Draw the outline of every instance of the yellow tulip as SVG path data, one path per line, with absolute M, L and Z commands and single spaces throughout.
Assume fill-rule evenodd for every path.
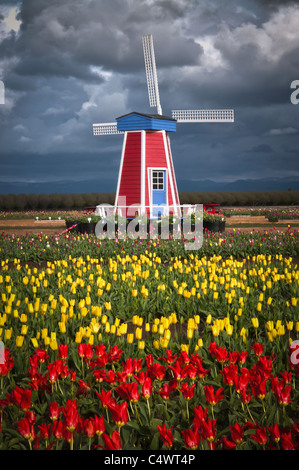
M 66 326 L 64 322 L 58 322 L 58 325 L 61 333 L 66 333 Z
M 21 331 L 21 335 L 26 335 L 28 330 L 28 325 L 24 325 L 26 324 L 22 325 Z
M 90 334 L 88 342 L 88 344 L 93 345 L 94 343 L 94 335 L 92 334 Z
M 169 341 L 169 340 L 162 337 L 161 336 L 160 341 L 161 347 L 165 349 L 168 347 Z
M 127 342 L 128 344 L 132 344 L 134 339 L 134 334 L 132 333 L 128 333 L 127 336 Z
M 142 338 L 142 328 L 138 327 L 137 326 L 135 333 L 135 335 L 136 339 L 141 340 Z
M 259 326 L 259 322 L 258 318 L 254 317 L 256 318 L 251 318 L 251 321 L 254 328 L 258 328 Z
M 75 341 L 78 345 L 79 344 L 82 342 L 82 336 L 81 332 L 77 332 L 76 334 Z
M 49 343 L 50 348 L 54 351 L 58 349 L 58 345 L 56 339 L 52 338 L 54 339 L 50 339 L 50 345 Z
M 18 347 L 22 347 L 24 340 L 24 336 L 17 336 L 16 339 L 16 346 Z
M 219 325 L 215 324 L 213 324 L 212 327 L 212 333 L 214 337 L 215 337 L 219 336 L 220 330 Z
M 138 343 L 138 349 L 140 350 L 144 350 L 145 346 L 145 341 L 143 340 L 139 340 Z
M 226 325 L 225 330 L 226 328 L 226 332 L 230 337 L 233 333 L 233 327 L 230 323 L 229 325 Z
M 189 345 L 187 344 L 181 344 L 181 351 L 183 351 L 187 352 L 188 355 L 189 352 Z
M 187 337 L 188 339 L 192 339 L 194 333 L 194 329 L 192 328 L 188 328 L 187 331 Z

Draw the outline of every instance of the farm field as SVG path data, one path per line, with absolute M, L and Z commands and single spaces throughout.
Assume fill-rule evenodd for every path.
M 205 232 L 202 248 L 186 251 L 182 239 L 99 239 L 92 234 L 66 233 L 64 221 L 38 221 L 29 214 L 27 219 L 0 216 L 0 339 L 4 348 L 0 374 L 0 414 L 1 418 L 0 449 L 183 450 L 255 450 L 298 450 L 299 436 L 298 408 L 299 304 L 299 233 L 294 219 L 285 219 L 283 228 L 267 220 L 262 230 L 257 227 L 228 226 L 234 216 L 226 217 L 227 227 L 224 233 Z

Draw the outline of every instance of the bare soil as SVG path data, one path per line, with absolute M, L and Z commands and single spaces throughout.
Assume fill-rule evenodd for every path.
M 64 220 L 41 220 L 37 221 L 34 219 L 9 219 L 7 220 L 0 220 L 0 233 L 3 232 L 7 234 L 24 235 L 29 234 L 58 235 L 62 233 L 66 230 L 66 225 Z M 282 231 L 287 231 L 289 226 L 297 230 L 299 229 L 299 221 L 285 220 L 275 223 L 269 222 L 267 218 L 263 216 L 231 216 L 226 219 L 226 231 L 230 231 L 234 229 L 245 232 L 258 231 L 262 232 L 272 230 L 276 228 Z

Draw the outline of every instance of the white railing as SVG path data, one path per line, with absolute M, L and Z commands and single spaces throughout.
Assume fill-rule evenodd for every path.
M 195 213 L 197 209 L 202 211 L 202 205 L 182 204 L 184 205 L 159 205 L 143 206 L 133 205 L 129 206 L 117 205 L 103 204 L 96 206 L 95 214 L 100 216 L 105 219 L 110 216 L 117 215 L 122 216 L 128 218 L 133 218 L 137 216 L 146 216 L 154 219 L 160 217 L 166 216 L 170 216 L 183 217 Z

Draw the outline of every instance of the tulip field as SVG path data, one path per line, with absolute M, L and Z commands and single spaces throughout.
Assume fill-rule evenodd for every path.
M 273 230 L 242 233 L 236 230 L 219 233 L 205 232 L 202 248 L 185 251 L 183 239 L 100 239 L 92 234 L 65 233 L 59 236 L 0 234 L 0 450 L 7 450 L 205 450 L 296 450 L 299 446 L 298 387 L 299 364 L 299 232 L 290 228 L 286 231 Z

